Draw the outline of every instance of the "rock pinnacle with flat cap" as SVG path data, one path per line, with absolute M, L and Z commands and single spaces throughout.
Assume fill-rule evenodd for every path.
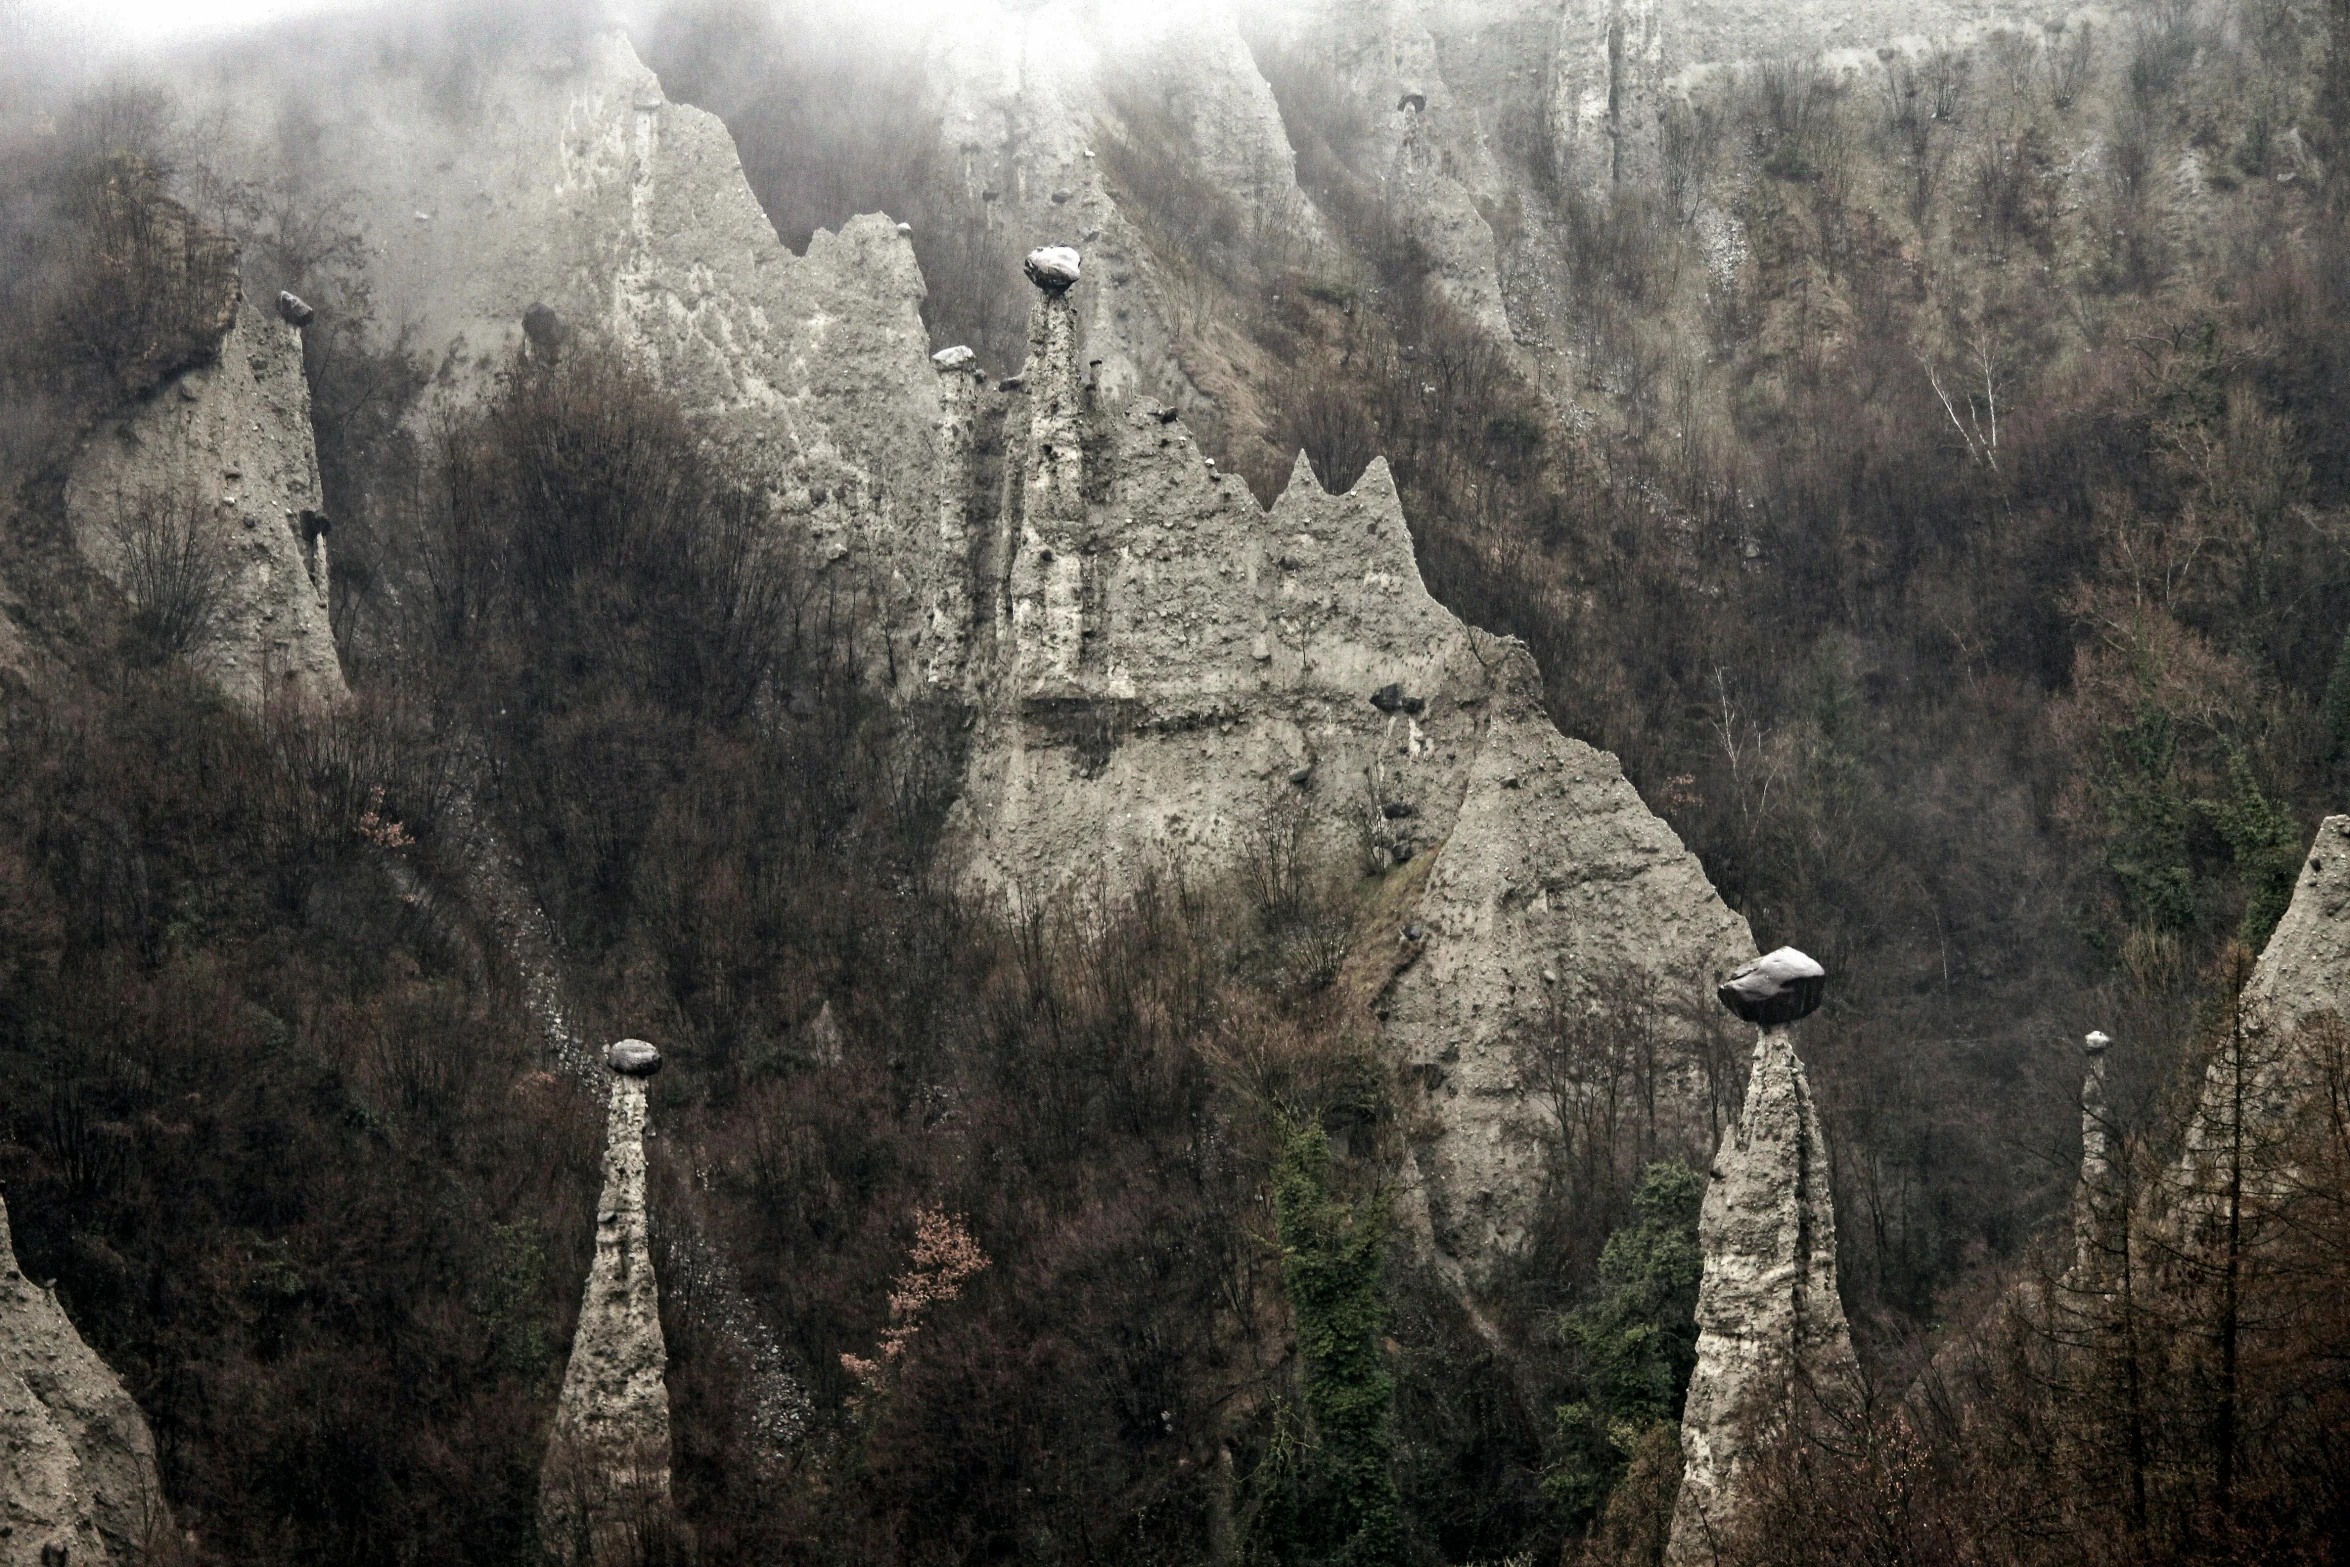
M 1728 1010 L 1760 1026 L 1741 1113 L 1725 1134 L 1712 1162 L 1699 1227 L 1704 1264 L 1696 1310 L 1698 1353 L 1681 1420 L 1683 1475 L 1664 1561 L 1668 1567 L 1711 1567 L 1719 1541 L 1735 1535 L 1751 1515 L 1755 1496 L 1754 1462 L 1780 1421 L 1812 1421 L 1846 1403 L 1858 1375 L 1837 1283 L 1830 1163 L 1819 1112 L 1788 1026 L 1818 1008 L 1826 980 L 1823 966 L 1794 948 L 1782 948 L 1739 967 L 1717 989 Z

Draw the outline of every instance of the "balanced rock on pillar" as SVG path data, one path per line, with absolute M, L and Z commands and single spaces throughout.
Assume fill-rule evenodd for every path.
M 1818 1008 L 1826 975 L 1814 959 L 1784 947 L 1738 969 L 1720 988 L 1720 997 L 1733 1013 L 1761 1025 L 1741 1115 L 1716 1152 L 1699 1223 L 1704 1266 L 1697 1308 L 1698 1354 L 1682 1420 L 1683 1477 L 1665 1560 L 1674 1567 L 1711 1563 L 1751 1514 L 1752 1462 L 1763 1433 L 1778 1418 L 1820 1405 L 1833 1406 L 1857 1386 L 1857 1370 L 1837 1283 L 1834 1215 L 1825 1138 L 1802 1061 L 1794 1049 L 1789 1025 Z
M 656 1560 L 675 1526 L 670 1493 L 671 1432 L 665 1382 L 666 1354 L 649 1243 L 644 1142 L 647 1082 L 662 1065 L 659 1050 L 633 1038 L 615 1043 L 606 1054 L 612 1077 L 595 1252 L 540 1481 L 541 1542 L 552 1559 L 572 1567 L 610 1567 Z

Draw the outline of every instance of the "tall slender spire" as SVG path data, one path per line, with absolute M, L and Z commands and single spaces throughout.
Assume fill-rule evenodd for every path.
M 661 1559 L 675 1526 L 670 1497 L 670 1424 L 665 1380 L 666 1356 L 647 1223 L 644 1135 L 647 1109 L 646 1083 L 661 1067 L 659 1051 L 641 1040 L 622 1040 L 606 1054 L 612 1077 L 595 1251 L 541 1478 L 541 1542 L 552 1559 L 575 1567 L 630 1567 Z
M 1835 1401 L 1856 1384 L 1857 1367 L 1838 1290 L 1829 1154 L 1805 1070 L 1792 1042 L 1791 1025 L 1819 1005 L 1826 978 L 1821 966 L 1793 948 L 1781 948 L 1741 968 L 1719 989 L 1722 1001 L 1741 1018 L 1761 1025 L 1741 1116 L 1716 1153 L 1699 1223 L 1704 1265 L 1697 1308 L 1698 1355 L 1680 1427 L 1685 1465 L 1665 1561 L 1673 1567 L 1711 1563 L 1751 1510 L 1751 1466 L 1763 1429 L 1798 1399 Z
M 2103 1031 L 2091 1031 L 2083 1039 L 2084 1071 L 2081 1099 L 2082 1154 L 2081 1173 L 2075 1203 L 2076 1269 L 2085 1277 L 2093 1273 L 2102 1244 L 2104 1220 L 2109 1207 L 2112 1159 L 2112 1124 L 2106 1091 L 2106 1052 L 2112 1040 Z
M 1083 649 L 1086 540 L 1084 389 L 1079 361 L 1080 325 L 1073 295 L 1081 262 L 1075 250 L 1050 246 L 1029 256 L 1025 271 L 1040 293 L 1031 313 L 1029 355 L 1020 384 L 1027 411 L 1025 434 L 1012 469 L 1009 524 L 1007 604 L 1019 695 L 1065 695 L 1077 682 Z

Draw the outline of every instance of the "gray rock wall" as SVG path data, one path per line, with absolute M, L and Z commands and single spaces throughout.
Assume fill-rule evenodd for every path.
M 1711 1563 L 1745 1518 L 1757 1431 L 1767 1421 L 1833 1406 L 1857 1389 L 1857 1367 L 1837 1286 L 1834 1215 L 1828 1152 L 1804 1068 L 1787 1028 L 1771 1028 L 1757 1039 L 1742 1115 L 1714 1158 L 1701 1216 L 1700 1237 L 1705 1263 L 1697 1308 L 1698 1356 L 1681 1423 L 1683 1473 L 1666 1558 L 1671 1567 Z
M 170 1539 L 173 1524 L 161 1492 L 154 1446 L 146 1421 L 115 1375 L 79 1336 L 51 1291 L 29 1280 L 17 1265 L 4 1202 L 0 1204 L 0 1567 L 58 1567 L 59 1563 L 130 1563 L 145 1560 L 149 1541 Z
M 968 885 L 1018 900 L 1133 886 L 1155 865 L 1181 858 L 1192 875 L 1233 866 L 1277 840 L 1294 839 L 1316 860 L 1412 865 L 1407 917 L 1419 934 L 1378 1003 L 1384 1045 L 1426 1097 L 1413 1154 L 1420 1181 L 1409 1206 L 1442 1256 L 1479 1275 L 1522 1238 L 1539 1179 L 1544 1113 L 1524 1090 L 1524 1045 L 1557 1006 L 1585 1005 L 1637 970 L 1669 1001 L 1700 1003 L 1712 979 L 1752 954 L 1751 937 L 1668 827 L 1645 808 L 1610 756 L 1560 736 L 1542 708 L 1539 675 L 1522 647 L 1469 628 L 1426 593 L 1391 477 L 1380 461 L 1345 495 L 1326 494 L 1302 459 L 1269 511 L 1202 456 L 1172 412 L 1145 401 L 1115 407 L 1090 390 L 1073 306 L 1050 297 L 1037 302 L 1031 359 L 1006 430 L 1011 454 L 971 679 L 975 724 L 964 790 L 951 815 L 945 856 Z M 1667 1127 L 1703 1144 L 1704 1106 L 1685 1032 L 1668 1046 Z
M 171 588 L 157 579 L 209 578 L 216 606 L 188 655 L 231 696 L 252 707 L 284 696 L 323 702 L 346 694 L 330 623 L 328 543 L 300 334 L 260 301 L 242 299 L 214 360 L 176 373 L 151 395 L 101 421 L 72 464 L 67 490 L 68 517 L 83 556 L 140 604 Z
M 645 1079 L 615 1074 L 611 1080 L 602 1194 L 598 1206 L 595 1250 L 541 1477 L 540 1528 L 542 1544 L 559 1561 L 600 1566 L 643 1561 L 647 1546 L 671 1527 L 670 1484 L 671 1434 L 665 1379 L 666 1355 L 648 1233 L 644 1136 L 646 1109 Z
M 1090 140 L 1116 114 L 1109 73 L 1154 56 L 1183 88 L 1169 108 L 1210 171 L 1241 195 L 1295 188 L 1294 159 L 1231 11 L 1143 19 L 1050 5 L 1009 18 L 941 22 L 933 54 L 947 135 L 1003 223 L 1086 249 L 1084 281 L 1038 311 L 1024 386 L 1009 395 L 928 356 L 911 244 L 886 220 L 860 217 L 791 256 L 757 208 L 719 121 L 668 101 L 618 33 L 595 34 L 476 72 L 457 93 L 429 74 L 349 61 L 323 96 L 335 109 L 314 150 L 322 178 L 350 189 L 371 242 L 379 307 L 440 365 L 442 398 L 466 398 L 522 343 L 521 317 L 533 303 L 635 357 L 726 439 L 774 465 L 777 529 L 867 605 L 885 632 L 877 677 L 971 705 L 971 755 L 946 854 L 968 885 L 1036 897 L 1082 882 L 1115 890 L 1172 854 L 1209 871 L 1296 825 L 1320 857 L 1431 857 L 1411 907 L 1421 934 L 1379 1005 L 1387 1044 L 1425 1098 L 1413 1211 L 1442 1255 L 1480 1272 L 1522 1236 L 1547 1128 L 1522 1088 L 1529 1032 L 1637 971 L 1667 1001 L 1691 1000 L 1753 946 L 1671 831 L 1644 807 L 1611 758 L 1560 737 L 1543 714 L 1538 676 L 1524 650 L 1470 630 L 1426 593 L 1390 475 L 1376 462 L 1347 495 L 1326 495 L 1302 463 L 1270 511 L 1204 460 L 1180 420 L 1150 272 L 1109 199 Z M 1497 178 L 1478 111 L 1451 96 L 1441 44 L 1409 0 L 1332 0 L 1333 71 L 1381 100 L 1373 159 L 1431 226 L 1448 290 L 1503 332 L 1480 190 Z M 1665 1130 L 1702 1147 L 1705 1110 L 1686 1053 L 1667 1069 Z M 1008 474 L 994 506 L 975 504 L 976 443 L 1001 413 Z
M 661 382 L 712 435 L 768 470 L 778 538 L 805 554 L 840 613 L 869 628 L 874 672 L 902 686 L 959 679 L 960 648 L 931 641 L 961 560 L 942 558 L 939 527 L 946 415 L 918 308 L 925 293 L 909 241 L 885 216 L 869 215 L 816 235 L 803 256 L 785 249 L 746 183 L 729 133 L 712 114 L 669 102 L 619 30 L 525 44 L 452 78 L 391 46 L 318 59 L 293 80 L 254 69 L 223 80 L 216 112 L 258 144 L 281 112 L 317 118 L 305 177 L 343 196 L 365 240 L 381 348 L 401 338 L 435 373 L 434 390 L 412 419 L 427 444 L 438 411 L 474 398 L 525 346 L 524 313 L 539 305 L 554 311 L 568 353 L 595 345 L 620 354 Z
M 2293 1186 L 2282 1142 L 2301 1119 L 2326 1102 L 2330 1076 L 2323 1043 L 2300 1032 L 2322 1016 L 2350 1025 L 2350 816 L 2331 816 L 2322 821 L 2302 866 L 2291 903 L 2267 942 L 2239 999 L 2244 1035 L 2240 1050 L 2219 1050 L 2210 1061 L 2175 1175 L 2189 1214 L 2213 1212 L 2229 1182 L 2226 1173 L 2241 1126 L 2243 1152 L 2255 1181 L 2254 1201 L 2288 1195 Z M 2244 1076 L 2239 1103 L 2236 1061 L 2240 1059 Z

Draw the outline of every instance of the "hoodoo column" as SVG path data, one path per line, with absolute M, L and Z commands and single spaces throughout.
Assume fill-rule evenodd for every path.
M 656 1047 L 633 1038 L 613 1044 L 606 1056 L 612 1073 L 602 1193 L 597 1214 L 596 1247 L 542 1475 L 540 1505 L 541 1541 L 552 1560 L 580 1567 L 626 1567 L 660 1558 L 674 1527 L 670 1495 L 671 1433 L 664 1376 L 666 1357 L 647 1224 L 644 1134 L 647 1108 L 646 1083 L 662 1064 Z
M 1013 528 L 1008 591 L 1016 687 L 1021 696 L 1070 694 L 1077 683 L 1083 638 L 1086 508 L 1084 492 L 1084 414 L 1077 309 L 1070 295 L 1079 278 L 1080 257 L 1067 247 L 1047 247 L 1031 253 L 1024 268 L 1040 295 L 1031 313 L 1029 355 L 1021 383 L 1027 410 L 1026 429 L 1012 469 Z
M 1781 948 L 1738 969 L 1717 991 L 1730 1011 L 1761 1026 L 1740 1119 L 1716 1152 L 1699 1224 L 1704 1267 L 1696 1313 L 1700 1341 L 1681 1428 L 1684 1470 L 1665 1561 L 1676 1567 L 1710 1563 L 1743 1522 L 1751 1504 L 1749 1475 L 1760 1431 L 1799 1399 L 1834 1399 L 1854 1385 L 1857 1369 L 1837 1285 L 1835 1233 L 1827 1148 L 1806 1073 L 1793 1044 L 1790 1025 L 1818 1007 L 1826 980 L 1820 964 L 1793 948 Z

